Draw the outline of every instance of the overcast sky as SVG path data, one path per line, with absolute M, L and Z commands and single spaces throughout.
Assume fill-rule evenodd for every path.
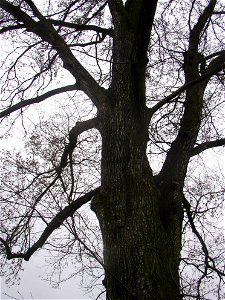
M 41 278 L 44 274 L 46 268 L 46 264 L 43 255 L 43 250 L 37 255 L 33 256 L 29 262 L 24 262 L 24 271 L 21 271 L 21 278 L 20 285 L 15 285 L 10 287 L 5 284 L 4 278 L 1 278 L 1 299 L 20 299 L 18 300 L 27 299 L 45 299 L 89 299 L 84 290 L 80 286 L 80 282 L 81 278 L 77 277 L 67 281 L 67 282 L 61 284 L 59 288 L 52 288 L 50 284 L 42 279 Z

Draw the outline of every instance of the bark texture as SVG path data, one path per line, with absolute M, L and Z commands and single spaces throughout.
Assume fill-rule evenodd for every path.
M 148 140 L 148 127 L 150 119 L 150 115 L 146 106 L 145 89 L 145 73 L 147 61 L 147 49 L 155 10 L 157 1 L 129 1 L 125 8 L 115 1 L 109 1 L 114 21 L 115 30 L 114 41 L 112 85 L 108 93 L 109 105 L 105 111 L 98 116 L 100 121 L 99 127 L 102 137 L 102 173 L 101 192 L 92 202 L 92 207 L 98 217 L 103 237 L 104 249 L 104 261 L 106 269 L 106 276 L 104 283 L 106 287 L 108 300 L 149 299 L 179 299 L 179 278 L 178 271 L 180 250 L 182 206 L 180 201 L 176 212 L 170 217 L 176 219 L 170 231 L 177 230 L 176 240 L 171 239 L 172 234 L 168 234 L 168 227 L 164 222 L 164 212 L 160 216 L 160 193 L 157 188 L 146 154 L 146 148 Z

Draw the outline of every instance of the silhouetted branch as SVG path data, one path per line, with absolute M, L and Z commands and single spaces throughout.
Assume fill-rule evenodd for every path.
M 0 34 L 4 33 L 9 31 L 21 29 L 26 27 L 25 26 L 21 24 L 16 24 L 18 25 L 11 25 L 6 27 L 2 27 L 0 30 Z
M 196 79 L 185 84 L 172 93 L 168 96 L 164 98 L 164 99 L 160 101 L 154 106 L 149 109 L 150 110 L 150 114 L 152 114 L 162 107 L 164 105 L 168 103 L 173 99 L 185 91 L 189 88 L 204 81 L 204 80 L 208 79 L 214 75 L 218 74 L 217 73 L 225 68 L 225 62 L 224 62 L 217 67 L 213 69 L 212 69 L 203 75 Z
M 92 76 L 75 57 L 66 41 L 62 38 L 53 26 L 49 20 L 44 17 L 33 3 L 31 0 L 26 0 L 32 5 L 32 9 L 40 21 L 37 22 L 33 20 L 33 18 L 26 13 L 17 6 L 12 4 L 5 0 L 0 0 L 0 8 L 1 8 L 10 14 L 19 22 L 24 24 L 27 31 L 32 32 L 38 36 L 44 41 L 50 44 L 56 51 L 59 56 L 63 62 L 63 67 L 69 71 L 74 77 L 81 90 L 90 98 L 97 108 L 102 108 L 107 99 L 107 95 L 105 89 L 99 86 L 99 85 Z
M 204 271 L 202 276 L 199 281 L 200 282 L 207 274 L 207 269 L 211 269 L 216 272 L 219 276 L 225 276 L 225 273 L 222 272 L 216 268 L 215 263 L 213 259 L 209 254 L 207 246 L 201 235 L 198 231 L 194 223 L 193 216 L 192 218 L 191 208 L 190 204 L 184 196 L 183 197 L 182 202 L 186 212 L 188 219 L 190 225 L 193 233 L 195 234 L 199 241 L 202 247 L 205 257 L 205 271 Z
M 66 166 L 68 162 L 67 160 L 70 153 L 72 153 L 76 146 L 78 136 L 83 132 L 93 128 L 96 128 L 97 126 L 97 118 L 94 118 L 89 120 L 81 122 L 77 122 L 75 126 L 70 130 L 69 135 L 69 144 L 66 145 L 64 149 L 64 151 L 61 157 L 61 161 L 58 172 L 59 171 Z
M 0 112 L 0 118 L 2 118 L 20 109 L 32 104 L 39 103 L 48 98 L 61 93 L 66 92 L 77 90 L 78 90 L 78 88 L 76 84 L 72 84 L 74 85 L 70 85 L 58 88 L 47 92 L 42 95 L 38 96 L 34 98 L 25 100 L 18 103 Z
M 98 187 L 75 200 L 65 207 L 58 213 L 56 215 L 47 226 L 37 241 L 24 253 L 13 253 L 10 248 L 9 244 L 4 239 L 0 237 L 0 241 L 3 245 L 4 246 L 7 257 L 8 260 L 16 258 L 22 258 L 27 261 L 29 260 L 31 256 L 35 253 L 35 251 L 42 247 L 48 238 L 53 232 L 54 231 L 59 228 L 62 224 L 68 217 L 73 215 L 75 211 L 91 200 L 93 196 L 94 196 L 100 191 L 100 187 Z
M 225 14 L 225 11 L 214 11 L 213 14 L 217 15 L 221 15 Z
M 74 29 L 78 31 L 94 31 L 98 33 L 101 33 L 105 35 L 113 36 L 113 30 L 112 28 L 106 29 L 108 28 L 104 28 L 94 25 L 77 24 L 64 21 L 59 20 L 49 19 L 52 24 L 56 26 L 64 27 Z
M 218 140 L 206 142 L 199 145 L 194 148 L 192 152 L 192 156 L 193 156 L 197 155 L 206 150 L 212 148 L 216 147 L 223 146 L 225 145 L 225 139 L 218 139 Z

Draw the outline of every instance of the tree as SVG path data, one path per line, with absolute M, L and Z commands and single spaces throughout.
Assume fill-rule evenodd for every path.
M 80 92 L 80 97 L 88 97 L 92 105 L 85 117 L 69 130 L 67 144 L 60 131 L 63 124 L 58 121 L 54 134 L 47 124 L 42 123 L 40 133 L 34 131 L 29 143 L 33 156 L 17 157 L 15 164 L 20 175 L 25 172 L 23 188 L 16 186 L 13 178 L 8 185 L 8 189 L 2 189 L 2 251 L 8 259 L 28 259 L 45 244 L 63 223 L 74 229 L 75 239 L 87 248 L 77 234 L 74 213 L 88 201 L 99 222 L 103 244 L 103 261 L 92 251 L 93 256 L 100 262 L 105 272 L 104 284 L 107 300 L 138 299 L 203 299 L 202 283 L 210 276 L 219 283 L 218 296 L 223 279 L 222 253 L 214 255 L 207 246 L 207 238 L 198 227 L 204 220 L 206 211 L 217 211 L 221 209 L 223 189 L 212 194 L 206 183 L 198 183 L 198 189 L 192 183 L 187 192 L 190 161 L 207 149 L 225 145 L 224 128 L 216 118 L 224 108 L 224 103 L 218 95 L 218 87 L 223 85 L 225 62 L 224 35 L 223 25 L 225 6 L 220 0 L 197 1 L 159 1 L 155 0 L 61 1 L 44 1 L 40 3 L 31 0 L 17 1 L 1 0 L 1 34 L 13 40 L 15 47 L 5 62 L 7 70 L 2 76 L 3 107 L 0 115 L 4 122 L 17 111 L 23 117 L 25 108 L 62 93 Z M 83 135 L 87 142 L 86 146 L 94 143 L 94 137 L 90 142 L 91 129 L 97 129 L 101 138 L 101 161 L 100 182 L 85 178 L 85 182 L 79 182 L 78 162 L 79 137 L 87 131 L 90 135 Z M 181 262 L 182 236 L 189 225 L 201 247 L 198 253 L 204 261 L 182 260 L 196 267 L 201 276 L 195 281 L 196 289 L 191 291 L 180 280 L 179 266 Z M 49 84 L 56 84 L 55 78 L 61 69 L 67 70 L 75 80 L 75 84 L 50 89 Z M 155 152 L 162 162 L 153 173 Z M 42 221 L 43 232 L 37 234 L 36 219 Z M 51 146 L 49 153 L 46 146 L 46 135 Z M 6 187 L 8 177 L 2 181 Z M 19 209 L 12 212 L 12 205 Z M 198 195 L 200 185 L 203 193 Z M 93 161 L 91 165 L 87 165 L 92 171 Z

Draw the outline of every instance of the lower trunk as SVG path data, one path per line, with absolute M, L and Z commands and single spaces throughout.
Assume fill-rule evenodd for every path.
M 139 133 L 135 139 L 135 132 L 132 131 L 132 138 L 126 133 L 122 136 L 110 129 L 107 134 L 103 135 L 102 166 L 102 191 L 92 202 L 92 207 L 98 218 L 102 234 L 104 251 L 105 278 L 104 283 L 106 290 L 106 300 L 158 299 L 173 300 L 180 299 L 179 284 L 179 258 L 181 247 L 181 220 L 175 216 L 168 219 L 165 226 L 162 219 L 165 212 L 160 213 L 160 193 L 157 191 L 145 152 L 147 142 L 141 138 Z

